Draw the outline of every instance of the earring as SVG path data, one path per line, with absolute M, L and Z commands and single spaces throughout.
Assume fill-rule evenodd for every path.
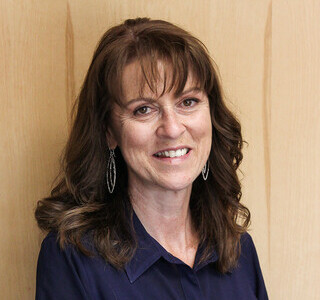
M 114 149 L 110 149 L 109 147 L 109 157 L 107 165 L 107 169 L 106 176 L 107 186 L 110 194 L 113 193 L 116 181 L 116 171 L 115 156 Z
M 209 167 L 208 160 L 202 170 L 202 176 L 205 181 L 207 180 L 209 172 Z

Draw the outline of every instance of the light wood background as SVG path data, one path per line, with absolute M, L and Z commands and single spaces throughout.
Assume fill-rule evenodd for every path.
M 34 299 L 36 262 L 42 236 L 35 223 L 33 213 L 36 201 L 49 193 L 52 181 L 58 170 L 58 158 L 66 140 L 70 123 L 70 108 L 83 80 L 97 41 L 106 29 L 130 17 L 145 16 L 164 19 L 180 25 L 200 38 L 207 46 L 219 66 L 228 103 L 242 123 L 244 137 L 250 146 L 244 148 L 243 177 L 243 200 L 253 214 L 251 230 L 258 252 L 270 299 L 279 299 L 283 300 L 320 299 L 320 186 L 320 159 L 318 154 L 320 143 L 320 1 L 314 0 L 182 0 L 89 0 L 11 0 L 0 0 L 0 150 L 0 289 L 1 299 Z

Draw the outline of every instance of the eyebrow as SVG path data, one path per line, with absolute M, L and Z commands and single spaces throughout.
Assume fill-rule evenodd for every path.
M 156 101 L 156 99 L 148 97 L 138 97 L 133 99 L 132 99 L 125 104 L 125 106 L 128 106 L 135 102 L 142 101 L 146 101 L 150 103 L 152 103 Z M 191 92 L 204 92 L 204 90 L 198 87 L 192 87 L 182 92 L 178 95 L 180 97 L 185 95 Z

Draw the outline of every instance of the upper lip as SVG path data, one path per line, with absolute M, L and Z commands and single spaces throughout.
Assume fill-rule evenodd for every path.
M 179 146 L 177 147 L 173 147 L 160 150 L 154 153 L 155 154 L 160 152 L 169 151 L 177 151 L 177 150 L 186 148 L 190 150 L 192 148 L 188 146 Z

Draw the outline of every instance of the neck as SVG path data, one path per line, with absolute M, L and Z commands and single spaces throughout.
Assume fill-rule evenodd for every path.
M 190 251 L 191 248 L 196 250 L 198 242 L 197 236 L 193 229 L 191 215 L 189 207 L 189 203 L 191 192 L 191 186 L 185 189 L 178 191 L 173 191 L 152 187 L 143 186 L 131 181 L 129 184 L 129 193 L 132 205 L 135 212 L 148 233 L 155 239 L 169 252 L 173 254 L 179 251 Z

